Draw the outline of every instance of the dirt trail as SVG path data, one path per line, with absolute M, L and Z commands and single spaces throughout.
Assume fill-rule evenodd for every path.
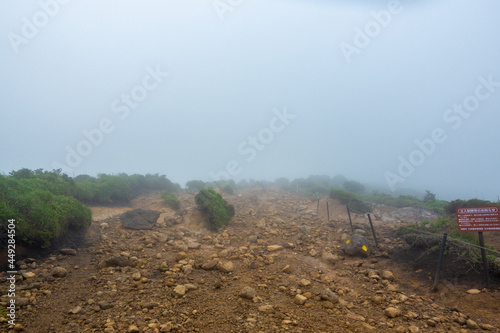
M 351 231 L 345 207 L 329 201 L 331 220 L 327 221 L 326 202 L 322 200 L 318 215 L 315 201 L 287 192 L 254 189 L 223 196 L 237 209 L 231 224 L 219 233 L 207 232 L 194 205 L 193 194 L 180 194 L 180 201 L 187 212 L 176 226 L 167 226 L 162 220 L 167 216 L 174 216 L 175 212 L 164 206 L 158 194 L 136 199 L 127 207 L 93 207 L 93 221 L 87 236 L 88 245 L 77 250 L 77 255 L 55 255 L 27 268 L 35 276 L 16 282 L 20 297 L 26 299 L 26 305 L 17 310 L 17 322 L 24 332 L 329 332 L 470 332 L 474 329 L 500 332 L 498 285 L 477 295 L 467 294 L 468 289 L 481 288 L 481 281 L 474 283 L 467 279 L 454 281 L 443 275 L 438 293 L 431 293 L 432 277 L 426 269 L 419 270 L 408 263 L 392 261 L 393 254 L 405 247 L 405 242 L 396 237 L 397 225 L 374 221 L 380 246 L 369 258 L 346 257 L 339 248 L 343 237 Z M 146 231 L 135 231 L 122 228 L 118 215 L 137 206 L 162 211 L 157 227 Z M 353 222 L 373 243 L 368 222 L 364 216 L 353 214 Z M 63 267 L 67 272 L 66 277 L 51 280 L 49 274 L 53 267 Z M 1 302 L 5 301 L 7 284 L 3 281 L 0 285 Z M 0 327 L 5 333 L 10 330 L 4 322 Z

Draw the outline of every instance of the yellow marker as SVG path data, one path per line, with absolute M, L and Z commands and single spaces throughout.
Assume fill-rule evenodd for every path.
M 363 244 L 362 249 L 365 251 L 367 251 L 367 247 L 364 245 Z
M 349 238 L 346 242 L 346 244 L 349 244 L 350 243 L 350 239 Z

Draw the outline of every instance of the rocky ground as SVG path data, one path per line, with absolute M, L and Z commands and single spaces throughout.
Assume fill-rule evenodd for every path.
M 407 245 L 395 235 L 399 222 L 374 221 L 380 247 L 375 248 L 367 218 L 354 215 L 354 224 L 372 243 L 375 252 L 367 258 L 349 257 L 340 250 L 340 246 L 351 230 L 344 207 L 330 201 L 330 220 L 328 222 L 324 199 L 317 214 L 317 202 L 295 194 L 270 190 L 252 189 L 224 196 L 237 210 L 230 226 L 217 233 L 207 231 L 194 204 L 193 195 L 183 193 L 180 197 L 184 209 L 181 216 L 163 205 L 158 194 L 134 200 L 131 207 L 94 207 L 92 223 L 85 243 L 78 248 L 62 250 L 44 259 L 23 261 L 16 285 L 16 327 L 9 326 L 4 318 L 0 330 L 7 332 L 325 332 L 464 332 L 483 331 L 500 332 L 500 293 L 497 284 L 488 290 L 482 289 L 481 281 L 453 281 L 444 276 L 437 292 L 431 292 L 433 273 L 408 263 L 392 261 L 395 254 Z M 137 207 L 162 211 L 159 222 L 152 230 L 137 231 L 122 228 L 118 215 Z M 9 285 L 4 271 L 0 284 L 1 301 L 5 307 Z

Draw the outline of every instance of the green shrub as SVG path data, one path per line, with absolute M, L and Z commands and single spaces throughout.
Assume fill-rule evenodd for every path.
M 195 191 L 200 191 L 206 187 L 206 183 L 200 180 L 191 180 L 186 183 L 187 190 L 190 191 L 197 192 Z
M 226 202 L 222 197 L 222 196 L 213 190 L 209 189 L 202 189 L 195 197 L 195 201 L 197 205 L 204 215 L 206 220 L 207 226 L 210 230 L 216 231 L 217 230 L 224 225 L 227 225 L 235 214 L 234 207 Z
M 152 191 L 166 191 L 173 193 L 180 191 L 180 185 L 173 183 L 163 175 L 154 174 L 156 175 L 147 174 L 146 176 L 135 174 L 130 176 L 124 173 L 117 175 L 113 175 L 101 174 L 96 178 L 85 175 L 82 175 L 75 178 L 76 184 L 75 198 L 83 202 L 91 204 L 128 203 L 131 199 L 140 195 L 146 194 Z
M 344 204 L 356 211 L 363 214 L 371 212 L 372 210 L 371 206 L 359 199 L 355 194 L 347 192 L 343 190 L 333 190 L 330 192 L 330 196 L 332 199 L 336 199 L 340 201 L 340 203 Z
M 350 180 L 343 182 L 343 187 L 344 187 L 346 191 L 354 193 L 360 193 L 364 192 L 365 188 L 364 185 L 363 185 L 359 182 L 351 180 Z
M 16 237 L 20 243 L 30 247 L 48 248 L 53 240 L 62 236 L 70 230 L 84 230 L 91 222 L 91 212 L 86 206 L 71 197 L 60 194 L 69 188 L 65 184 L 72 184 L 56 173 L 28 172 L 23 169 L 21 173 L 17 172 L 10 176 L 0 176 L 0 232 L 4 233 L 9 219 L 15 219 L 16 229 Z M 62 179 L 48 179 L 47 174 L 51 177 L 59 177 Z
M 458 199 L 453 201 L 452 201 L 447 205 L 444 208 L 447 214 L 456 214 L 456 208 L 463 207 L 467 207 L 486 206 L 493 206 L 497 205 L 498 207 L 498 203 L 496 203 L 489 201 L 477 199 L 463 200 Z
M 163 202 L 169 207 L 175 210 L 181 209 L 180 208 L 180 202 L 177 197 L 173 194 L 169 192 L 164 192 L 162 196 Z
M 339 200 L 341 204 L 347 204 L 350 202 L 349 201 L 357 199 L 357 198 L 354 194 L 347 192 L 343 190 L 331 190 L 330 194 L 330 198 Z
M 234 194 L 234 190 L 232 186 L 231 185 L 227 185 L 222 188 L 223 192 L 229 195 L 233 195 Z

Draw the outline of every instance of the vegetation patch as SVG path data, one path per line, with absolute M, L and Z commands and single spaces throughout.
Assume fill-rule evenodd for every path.
M 16 236 L 19 242 L 29 247 L 48 248 L 53 240 L 62 236 L 68 232 L 84 232 L 91 222 L 91 213 L 89 208 L 75 199 L 69 196 L 74 188 L 72 179 L 57 172 L 32 171 L 23 169 L 18 172 L 14 172 L 9 176 L 0 175 L 0 224 L 1 234 L 7 235 L 6 228 L 9 219 L 16 219 Z
M 332 190 L 330 193 L 330 198 L 339 200 L 341 203 L 346 205 L 358 212 L 363 214 L 372 212 L 371 206 L 361 200 L 353 193 L 348 192 L 338 189 L 340 190 Z
M 114 204 L 127 203 L 132 199 L 140 195 L 144 195 L 153 191 L 166 191 L 173 193 L 180 191 L 180 185 L 173 183 L 163 175 L 155 174 L 139 175 L 137 174 L 129 175 L 122 173 L 117 175 L 98 174 L 97 178 L 86 175 L 80 175 L 75 178 L 75 197 L 81 201 L 90 204 Z
M 408 245 L 407 249 L 397 255 L 405 258 L 413 262 L 416 267 L 425 267 L 429 261 L 435 266 L 436 264 L 444 232 L 448 234 L 445 250 L 445 262 L 448 262 L 447 272 L 453 277 L 464 276 L 472 271 L 480 275 L 482 274 L 482 256 L 477 233 L 465 232 L 459 232 L 456 217 L 454 213 L 457 207 L 468 207 L 488 205 L 497 205 L 494 203 L 473 199 L 471 200 L 456 200 L 451 202 L 443 208 L 447 212 L 454 212 L 449 214 L 445 214 L 432 221 L 423 221 L 414 225 L 408 226 L 401 226 L 398 230 L 398 234 L 405 240 Z M 492 247 L 485 245 L 488 263 L 490 272 L 496 276 L 500 276 L 500 268 L 495 261 L 499 258 L 498 254 Z
M 195 201 L 198 207 L 202 212 L 205 217 L 206 222 L 209 229 L 215 231 L 221 227 L 228 224 L 235 213 L 234 206 L 230 205 L 224 200 L 220 194 L 211 189 L 202 189 L 195 197 Z
M 172 193 L 168 192 L 164 192 L 162 195 L 163 202 L 169 207 L 175 210 L 179 210 L 181 205 L 180 202 L 176 196 Z

